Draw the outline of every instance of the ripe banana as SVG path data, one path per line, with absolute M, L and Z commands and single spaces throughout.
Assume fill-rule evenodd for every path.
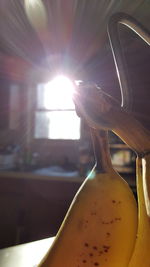
M 137 227 L 137 206 L 132 191 L 128 185 L 115 171 L 112 166 L 108 149 L 107 139 L 103 131 L 99 135 L 95 133 L 96 139 L 96 149 L 98 149 L 101 156 L 102 167 L 103 171 L 96 173 L 96 166 L 87 178 L 76 195 L 58 233 L 52 246 L 48 253 L 39 266 L 42 267 L 89 267 L 93 266 L 110 267 L 127 267 L 132 253 L 136 237 Z
M 134 248 L 132 256 L 129 263 L 128 267 L 136 267 L 140 266 L 145 267 L 150 267 L 150 259 L 149 255 L 150 243 L 150 177 L 150 133 L 134 118 L 117 105 L 115 101 L 109 96 L 99 90 L 96 87 L 84 94 L 83 95 L 83 91 L 78 91 L 76 97 L 75 101 L 77 105 L 79 110 L 84 116 L 87 121 L 92 127 L 99 128 L 110 129 L 113 131 L 123 140 L 136 152 L 138 156 L 136 162 L 137 183 L 138 203 L 138 226 L 137 237 Z M 91 98 L 91 93 L 94 97 Z M 88 102 L 88 105 L 84 104 Z
M 137 237 L 134 250 L 129 264 L 129 267 L 135 267 L 139 266 L 148 267 L 150 266 L 150 259 L 149 255 L 150 243 L 150 218 L 146 210 L 146 205 L 147 201 L 149 204 L 149 198 L 145 201 L 144 193 L 145 187 L 144 183 L 149 181 L 149 174 L 147 177 L 147 169 L 149 173 L 150 167 L 150 155 L 146 155 L 143 159 L 138 157 L 136 161 L 137 184 L 138 202 L 138 210 L 139 208 L 138 215 L 138 224 Z

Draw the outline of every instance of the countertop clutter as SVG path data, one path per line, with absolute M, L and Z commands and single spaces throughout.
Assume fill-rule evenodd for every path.
M 48 250 L 54 239 L 55 238 L 49 238 L 45 239 L 33 242 L 15 246 L 3 249 L 0 250 L 0 266 L 3 267 L 36 267 L 37 265 L 46 253 Z

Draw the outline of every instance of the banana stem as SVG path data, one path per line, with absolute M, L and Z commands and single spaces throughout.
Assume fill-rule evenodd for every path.
M 117 135 L 128 145 L 140 156 L 147 154 L 150 150 L 150 132 L 146 130 L 138 120 L 129 113 L 119 106 L 121 105 L 115 101 L 112 97 L 106 94 L 101 90 L 93 86 L 91 89 L 91 87 L 86 90 L 81 90 L 81 88 L 78 89 L 74 97 L 75 103 L 79 111 L 81 116 L 86 120 L 90 127 L 92 127 L 96 129 L 111 130 Z
M 126 112 L 122 110 L 119 111 L 121 112 L 116 112 L 115 116 L 116 126 L 112 129 L 115 134 L 116 134 L 130 147 L 141 157 L 148 153 L 150 150 L 150 133 L 131 115 Z
M 108 169 L 112 166 L 110 153 L 108 141 L 108 132 L 103 130 L 98 130 L 91 128 L 90 128 L 93 145 L 95 157 L 96 163 L 96 171 L 101 173 L 104 172 L 108 172 Z

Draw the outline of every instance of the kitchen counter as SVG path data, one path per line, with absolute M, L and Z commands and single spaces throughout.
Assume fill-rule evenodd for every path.
M 36 267 L 37 265 L 46 253 L 53 242 L 54 238 L 48 238 L 41 240 L 32 242 L 3 249 L 0 250 L 0 266 L 3 267 Z
M 67 172 L 63 175 L 62 175 L 57 172 L 58 173 L 52 172 L 54 173 L 49 173 L 49 176 L 47 172 L 46 174 L 43 172 L 34 172 L 20 171 L 4 170 L 6 171 L 2 170 L 0 172 L 0 178 L 14 178 L 18 179 L 22 178 L 24 179 L 41 180 L 49 180 L 53 181 L 53 180 L 57 181 L 61 180 L 69 182 L 77 182 L 82 183 L 80 182 L 84 180 L 84 178 L 80 177 L 78 173 L 76 172 L 70 172 L 72 173 Z

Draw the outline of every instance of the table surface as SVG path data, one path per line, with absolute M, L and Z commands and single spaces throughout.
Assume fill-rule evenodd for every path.
M 37 265 L 46 253 L 50 247 L 54 240 L 54 237 L 50 238 L 32 242 L 31 243 L 23 244 L 7 248 L 1 249 L 0 250 L 0 267 L 36 267 Z

